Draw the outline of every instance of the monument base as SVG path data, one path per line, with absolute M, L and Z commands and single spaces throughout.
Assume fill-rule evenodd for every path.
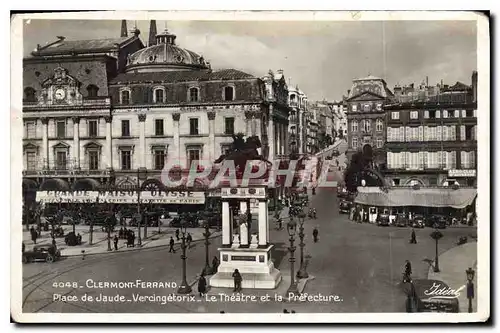
M 271 259 L 271 250 L 274 245 L 270 245 L 265 248 L 219 248 L 220 256 L 220 263 L 217 274 L 211 277 L 209 282 L 210 286 L 215 287 L 234 288 L 234 280 L 232 275 L 237 268 L 242 276 L 242 289 L 276 289 L 282 278 L 280 271 L 274 267 L 274 263 Z

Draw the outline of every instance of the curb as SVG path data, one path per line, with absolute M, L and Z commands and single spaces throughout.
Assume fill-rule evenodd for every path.
M 61 257 L 67 257 L 65 258 L 80 256 L 92 256 L 108 254 L 115 253 L 121 253 L 134 252 L 146 249 L 151 249 L 170 246 L 168 245 L 170 244 L 164 244 L 160 245 L 146 247 L 142 246 L 140 247 L 124 251 L 108 251 L 96 253 L 84 253 L 65 255 L 61 255 Z M 192 243 L 195 243 L 206 240 L 204 239 L 199 239 L 197 240 L 193 240 Z M 216 235 L 218 236 L 209 237 L 209 239 L 214 239 L 222 236 L 220 235 Z
M 477 242 L 469 242 L 471 243 L 466 243 L 461 245 L 457 245 L 441 253 L 438 257 L 440 257 L 446 253 L 459 247 L 461 247 L 467 244 L 476 243 L 476 248 L 477 246 Z M 427 273 L 427 280 L 431 274 L 436 274 L 433 270 L 433 268 L 434 267 L 430 266 Z M 477 265 L 477 260 L 476 258 L 473 265 Z

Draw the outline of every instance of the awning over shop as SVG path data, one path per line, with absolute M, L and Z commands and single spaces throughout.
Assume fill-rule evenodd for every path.
M 472 204 L 477 195 L 477 190 L 472 188 L 460 188 L 456 189 L 448 188 L 427 188 L 423 187 L 418 189 L 408 188 L 390 188 L 386 191 L 377 187 L 359 187 L 357 195 L 354 202 L 360 204 L 372 206 L 391 207 L 413 206 L 426 207 L 449 207 L 457 209 L 462 209 Z

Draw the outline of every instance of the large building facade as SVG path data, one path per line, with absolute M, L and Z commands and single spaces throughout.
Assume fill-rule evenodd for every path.
M 430 87 L 424 84 L 417 88 L 413 85 L 395 88 L 395 102 L 385 106 L 387 119 L 387 168 L 384 173 L 389 183 L 395 186 L 412 186 L 417 184 L 421 186 L 447 186 L 455 184 L 462 186 L 477 186 L 476 174 L 477 162 L 477 72 L 473 72 L 471 86 L 458 82 L 454 86 L 441 85 Z
M 156 35 L 156 23 L 152 21 L 147 48 L 139 39 L 140 32 L 134 27 L 130 37 L 122 26 L 121 38 L 83 41 L 67 41 L 61 37 L 58 41 L 36 49 L 30 58 L 24 59 L 24 95 L 23 106 L 24 138 L 23 142 L 24 164 L 23 186 L 25 194 L 38 190 L 93 190 L 104 187 L 135 188 L 139 182 L 142 188 L 157 188 L 162 186 L 161 171 L 167 165 L 186 171 L 192 164 L 210 164 L 228 149 L 232 142 L 232 135 L 240 132 L 247 136 L 258 135 L 262 143 L 261 153 L 271 160 L 278 154 L 287 152 L 287 133 L 289 113 L 287 84 L 282 77 L 268 76 L 261 78 L 233 69 L 212 70 L 210 65 L 200 55 L 176 45 L 176 36 L 166 31 Z M 148 176 L 138 180 L 140 170 Z
M 383 168 L 386 162 L 385 146 L 385 114 L 384 105 L 390 101 L 394 94 L 388 88 L 386 83 L 383 79 L 372 76 L 353 80 L 353 84 L 344 103 L 347 109 L 347 122 L 348 144 L 347 157 L 349 158 L 357 151 L 366 145 L 370 145 L 374 153 L 374 161 L 379 167 Z
M 296 86 L 295 88 L 291 87 L 288 87 L 289 95 L 289 105 L 290 109 L 288 130 L 289 132 L 289 139 L 291 152 L 299 154 L 303 154 L 307 152 L 307 122 L 308 100 L 306 95 Z

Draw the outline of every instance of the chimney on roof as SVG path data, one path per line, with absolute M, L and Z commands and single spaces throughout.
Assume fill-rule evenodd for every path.
M 148 46 L 151 46 L 156 44 L 156 39 L 157 31 L 156 20 L 151 20 L 150 22 L 149 37 L 148 42 Z
M 122 20 L 121 25 L 121 32 L 120 37 L 128 37 L 127 29 L 127 25 L 126 20 Z
M 478 73 L 477 71 L 473 71 L 472 76 L 472 84 L 473 98 L 473 102 L 477 102 L 477 89 L 478 77 Z

